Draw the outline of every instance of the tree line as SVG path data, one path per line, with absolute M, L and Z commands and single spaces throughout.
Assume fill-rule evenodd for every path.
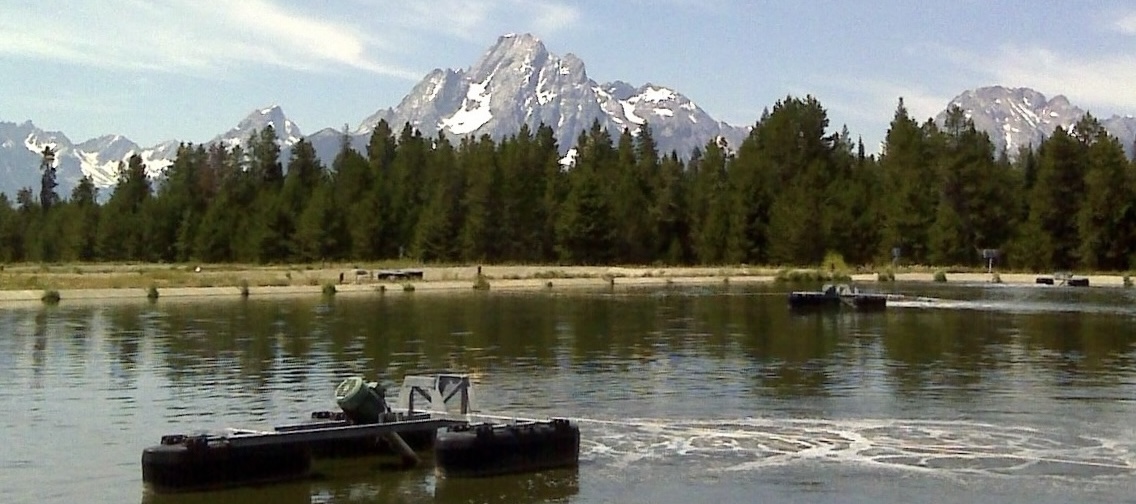
M 942 125 L 913 120 L 900 99 L 880 153 L 866 156 L 864 145 L 846 130 L 831 134 L 826 111 L 814 97 L 787 97 L 765 111 L 739 146 L 714 140 L 686 155 L 659 153 L 649 125 L 614 136 L 597 122 L 577 136 L 572 162 L 565 164 L 550 126 L 524 127 L 508 138 L 468 137 L 453 142 L 440 132 L 430 137 L 406 123 L 398 132 L 380 121 L 362 153 L 352 148 L 346 134 L 331 166 L 324 166 L 307 140 L 295 142 L 285 163 L 271 125 L 253 134 L 243 146 L 182 144 L 166 172 L 151 181 L 139 155 L 121 164 L 119 181 L 104 204 L 90 178 L 84 178 L 66 199 L 57 195 L 52 151 L 45 149 L 39 198 L 27 187 L 13 201 L 0 194 L 0 262 L 106 261 L 275 263 L 404 259 L 442 263 L 727 264 L 815 265 L 834 252 L 851 264 L 890 264 L 895 250 L 904 264 L 983 265 L 982 249 L 999 249 L 1001 265 L 1034 270 L 1060 269 L 1127 270 L 1136 258 L 1136 176 L 1121 144 L 1089 114 L 1068 131 L 1060 128 L 1037 146 L 1024 146 L 1012 161 L 958 108 L 950 108 Z

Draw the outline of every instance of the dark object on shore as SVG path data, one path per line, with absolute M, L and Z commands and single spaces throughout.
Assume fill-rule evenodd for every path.
M 1051 276 L 1040 276 L 1036 278 L 1035 284 L 1053 285 L 1077 287 L 1089 287 L 1089 279 L 1086 277 L 1074 276 L 1070 273 L 1066 272 L 1058 273 Z
M 883 294 L 863 292 L 856 288 L 843 284 L 825 284 L 820 291 L 794 291 L 789 294 L 789 304 L 792 309 L 812 309 L 848 307 L 859 310 L 881 310 L 886 309 L 887 295 Z
M 546 422 L 529 421 L 510 424 L 482 424 L 451 427 L 438 434 L 435 444 L 435 458 L 438 469 L 447 476 L 458 477 L 482 477 L 506 474 L 531 472 L 564 467 L 578 466 L 580 437 L 578 427 L 566 419 L 554 419 Z
M 376 280 L 390 280 L 423 279 L 424 275 L 423 270 L 413 269 L 398 269 L 396 270 L 378 270 L 375 274 Z

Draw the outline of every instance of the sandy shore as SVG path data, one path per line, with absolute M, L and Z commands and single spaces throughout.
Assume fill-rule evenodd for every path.
M 137 286 L 115 287 L 83 287 L 100 282 L 112 285 L 121 278 L 147 281 L 159 292 L 158 300 L 240 297 L 243 289 L 239 285 L 247 285 L 248 297 L 323 295 L 325 285 L 335 285 L 336 294 L 395 294 L 449 292 L 473 289 L 478 277 L 479 267 L 423 267 L 423 279 L 390 281 L 378 281 L 373 278 L 374 269 L 331 267 L 297 269 L 267 267 L 242 269 L 218 268 L 187 269 L 175 275 L 167 273 L 171 268 L 154 268 L 146 270 L 138 266 L 124 266 L 120 272 L 103 265 L 100 270 L 84 271 L 75 267 L 55 273 L 36 270 L 31 273 L 10 270 L 2 274 L 8 280 L 0 284 L 0 304 L 41 303 L 46 290 L 58 291 L 60 302 L 99 303 L 117 300 L 146 300 L 151 289 Z M 774 282 L 777 270 L 768 268 L 729 267 L 663 268 L 522 266 L 484 266 L 479 269 L 491 291 L 507 291 L 574 288 L 627 288 L 672 285 L 694 285 L 762 283 Z M 947 273 L 947 283 L 979 284 L 990 283 L 993 277 L 986 273 Z M 1037 274 L 1000 273 L 999 277 L 1002 284 L 1036 285 Z M 1092 287 L 1121 287 L 1125 283 L 1120 275 L 1088 275 Z M 897 282 L 934 282 L 932 272 L 907 272 L 894 275 Z M 32 274 L 38 282 L 61 287 L 50 289 L 11 288 L 21 281 L 20 274 Z M 868 284 L 878 282 L 877 273 L 852 275 L 853 283 Z

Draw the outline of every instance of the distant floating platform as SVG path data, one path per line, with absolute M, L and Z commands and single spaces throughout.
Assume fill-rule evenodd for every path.
M 838 285 L 826 285 L 819 291 L 795 291 L 790 293 L 788 299 L 790 307 L 796 309 L 837 309 L 845 307 L 865 311 L 882 310 L 886 308 L 888 296 L 884 294 L 862 292 L 846 285 L 840 284 Z
M 1075 287 L 1087 287 L 1090 285 L 1088 277 L 1076 276 L 1066 273 L 1060 273 L 1053 275 L 1042 275 L 1035 278 L 1035 283 L 1043 285 L 1059 285 Z

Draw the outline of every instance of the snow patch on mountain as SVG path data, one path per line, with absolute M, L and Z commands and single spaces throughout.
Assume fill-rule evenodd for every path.
M 448 118 L 442 120 L 440 126 L 455 134 L 462 135 L 475 131 L 493 118 L 490 102 L 493 94 L 486 92 L 486 83 L 473 83 L 469 85 L 466 99 L 461 108 Z

